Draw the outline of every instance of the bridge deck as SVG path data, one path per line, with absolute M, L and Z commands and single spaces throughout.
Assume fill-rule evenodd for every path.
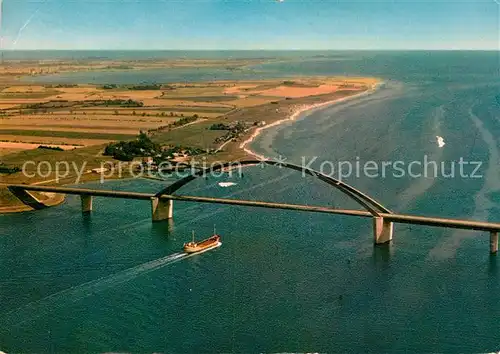
M 370 212 L 361 210 L 339 209 L 326 207 L 303 205 L 280 203 L 256 201 L 191 196 L 171 195 L 163 195 L 158 198 L 192 202 L 211 203 L 259 207 L 290 210 L 304 211 L 367 217 L 374 217 Z M 379 216 L 391 222 L 453 228 L 496 232 L 500 232 L 500 223 L 495 223 L 467 220 L 432 217 L 387 213 L 381 213 Z M 154 193 L 144 193 L 117 191 L 73 188 L 69 187 L 59 187 L 35 185 L 9 185 L 8 187 L 13 190 L 17 189 L 31 191 L 48 192 L 66 194 L 98 196 L 116 198 L 121 198 L 143 200 L 150 200 L 156 197 Z

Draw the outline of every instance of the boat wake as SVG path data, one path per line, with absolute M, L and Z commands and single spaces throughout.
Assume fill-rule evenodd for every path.
M 474 113 L 474 104 L 468 109 L 469 117 L 475 127 L 478 131 L 483 141 L 487 145 L 489 158 L 488 158 L 486 171 L 484 171 L 483 181 L 484 181 L 482 188 L 476 193 L 474 198 L 475 210 L 470 219 L 488 220 L 493 209 L 497 207 L 497 203 L 490 197 L 492 193 L 500 190 L 500 182 L 498 178 L 500 171 L 498 161 L 500 161 L 500 150 L 497 146 L 496 136 L 487 127 L 483 119 Z M 457 251 L 462 245 L 464 241 L 477 238 L 479 233 L 466 230 L 456 230 L 452 235 L 444 239 L 428 253 L 434 259 L 447 259 L 455 256 Z
M 176 253 L 126 269 L 117 273 L 91 281 L 84 283 L 50 295 L 46 297 L 28 304 L 19 308 L 8 312 L 3 315 L 1 320 L 2 324 L 12 326 L 20 325 L 27 321 L 43 316 L 52 311 L 62 307 L 69 303 L 73 303 L 111 288 L 134 279 L 138 277 L 166 266 L 217 248 L 221 246 L 221 241 L 217 244 L 202 251 L 190 254 L 182 252 Z
M 126 269 L 117 273 L 81 284 L 53 294 L 0 315 L 0 323 L 6 326 L 17 326 L 51 312 L 67 305 L 78 301 L 134 279 L 140 276 L 159 269 L 163 267 L 212 250 L 221 246 L 221 242 L 202 251 L 190 254 L 182 252 L 176 253 Z M 290 176 L 294 172 L 290 172 L 276 178 L 271 179 L 244 189 L 225 195 L 225 197 L 229 197 L 241 194 L 284 179 Z M 212 217 L 220 213 L 224 212 L 226 208 L 219 208 L 218 210 L 191 218 L 188 222 L 177 224 L 176 227 Z M 133 223 L 118 227 L 113 230 L 119 230 L 128 228 L 132 225 L 141 225 L 150 222 L 150 218 L 146 218 Z M 196 210 L 198 206 L 189 206 L 182 211 L 187 211 Z M 207 187 L 203 187 L 199 189 L 202 190 Z M 102 232 L 103 236 L 106 232 Z

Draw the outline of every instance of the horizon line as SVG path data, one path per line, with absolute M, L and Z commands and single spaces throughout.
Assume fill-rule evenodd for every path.
M 39 49 L 17 48 L 16 49 L 10 48 L 0 48 L 0 51 L 8 52 L 25 51 L 277 51 L 275 52 L 284 51 L 361 51 L 500 51 L 500 48 L 485 48 L 481 49 L 475 48 L 461 48 L 457 49 L 451 48 L 380 48 L 378 49 L 370 48 L 361 49 L 363 48 L 343 49 L 292 49 L 294 48 L 286 49 L 260 49 L 256 48 L 250 49 L 205 49 L 164 49 L 166 48 L 158 49 L 139 49 L 141 48 L 133 49 L 113 49 L 91 48 L 88 49 L 74 48 L 63 49 L 59 48 Z

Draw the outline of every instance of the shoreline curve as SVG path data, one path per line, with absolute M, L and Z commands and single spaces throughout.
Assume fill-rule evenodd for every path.
M 257 128 L 252 134 L 252 135 L 240 144 L 239 148 L 244 150 L 247 153 L 261 160 L 268 160 L 268 158 L 258 153 L 251 149 L 251 144 L 264 130 L 281 125 L 286 122 L 292 122 L 296 120 L 305 112 L 304 118 L 319 109 L 328 107 L 337 104 L 373 94 L 385 83 L 383 82 L 379 82 L 367 90 L 356 94 L 324 102 L 313 104 L 305 104 L 300 106 L 289 116 L 262 127 Z

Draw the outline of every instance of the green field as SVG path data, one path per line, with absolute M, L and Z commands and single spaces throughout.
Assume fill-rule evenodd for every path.
M 222 95 L 218 96 L 185 96 L 161 97 L 161 99 L 170 100 L 183 100 L 197 102 L 221 102 L 235 100 L 239 98 L 238 96 L 232 95 Z
M 179 128 L 169 132 L 159 133 L 155 134 L 152 138 L 155 142 L 162 144 L 169 144 L 176 145 L 180 144 L 184 146 L 193 146 L 203 148 L 213 148 L 218 146 L 218 144 L 213 144 L 215 139 L 227 133 L 226 131 L 218 131 L 209 129 L 213 122 L 202 122 L 200 123 L 192 124 L 188 126 Z
M 190 105 L 184 106 L 168 106 L 152 107 L 128 108 L 124 108 L 120 107 L 116 108 L 109 108 L 105 109 L 98 107 L 85 107 L 80 109 L 86 112 L 93 113 L 95 112 L 113 114 L 114 110 L 119 110 L 120 113 L 132 114 L 134 111 L 139 112 L 148 111 L 152 111 L 156 113 L 161 112 L 169 111 L 180 112 L 220 113 L 226 113 L 232 110 L 232 107 L 220 106 L 212 106 Z
M 69 131 L 50 131 L 28 130 L 6 130 L 0 129 L 0 135 L 32 136 L 45 137 L 58 137 L 62 138 L 83 139 L 113 140 L 126 140 L 133 139 L 137 136 L 133 134 L 124 134 L 102 133 L 79 132 Z

